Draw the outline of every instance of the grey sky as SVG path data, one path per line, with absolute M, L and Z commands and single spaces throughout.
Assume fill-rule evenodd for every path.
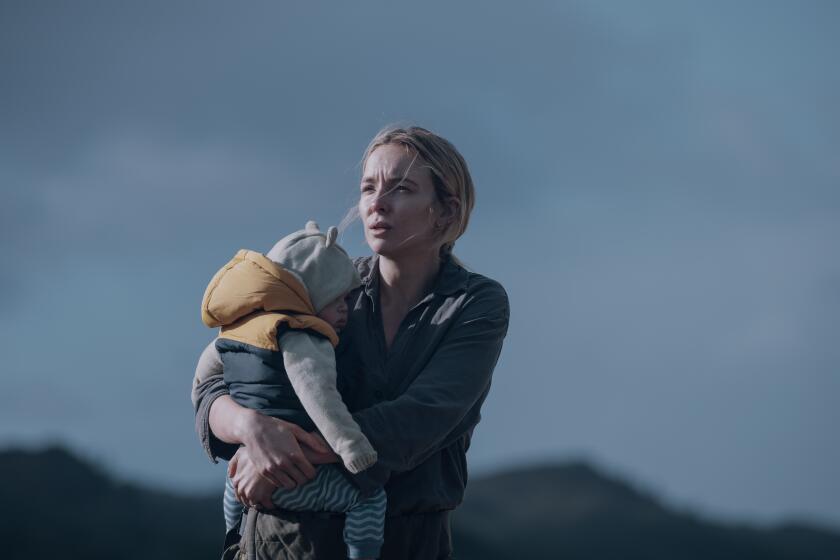
M 11 2 L 0 4 L 0 292 L 4 390 L 0 395 L 0 439 L 24 443 L 63 438 L 129 476 L 177 487 L 208 488 L 218 481 L 222 469 L 206 463 L 195 440 L 187 394 L 195 357 L 212 334 L 199 321 L 198 305 L 208 278 L 240 247 L 262 250 L 309 218 L 337 224 L 356 198 L 359 157 L 372 133 L 390 121 L 416 122 L 450 137 L 470 162 L 479 192 L 473 223 L 455 251 L 473 268 L 503 282 L 513 302 L 511 329 L 469 460 L 476 471 L 549 457 L 584 455 L 648 485 L 676 502 L 715 513 L 771 520 L 804 514 L 840 524 L 840 452 L 835 431 L 840 419 L 840 265 L 835 244 L 840 234 L 840 75 L 836 63 L 840 9 L 835 2 L 549 2 L 398 5 L 390 2 L 338 3 L 334 6 L 165 2 Z M 357 225 L 342 240 L 352 254 L 366 254 Z

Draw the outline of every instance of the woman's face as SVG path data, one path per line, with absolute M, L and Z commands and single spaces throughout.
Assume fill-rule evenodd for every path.
M 369 156 L 364 166 L 360 188 L 359 212 L 364 224 L 365 239 L 373 252 L 391 258 L 438 251 L 442 243 L 437 234 L 440 230 L 435 225 L 441 223 L 441 206 L 437 200 L 431 172 L 414 152 L 398 144 L 388 144 L 377 147 Z

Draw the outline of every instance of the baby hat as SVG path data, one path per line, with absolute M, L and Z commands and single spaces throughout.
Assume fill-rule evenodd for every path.
M 328 304 L 346 292 L 359 286 L 361 282 L 357 271 L 352 261 L 344 250 L 336 242 L 338 232 L 336 227 L 330 227 L 326 233 L 321 232 L 316 222 L 308 221 L 304 229 L 295 232 L 278 241 L 265 256 L 294 274 L 301 280 L 309 295 L 317 314 Z

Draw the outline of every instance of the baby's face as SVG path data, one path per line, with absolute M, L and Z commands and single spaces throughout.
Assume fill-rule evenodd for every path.
M 338 332 L 346 326 L 348 315 L 348 308 L 346 300 L 347 293 L 346 293 L 327 304 L 318 314 L 319 317 L 328 323 Z

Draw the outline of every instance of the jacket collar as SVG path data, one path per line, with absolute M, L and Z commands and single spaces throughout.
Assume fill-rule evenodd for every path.
M 453 260 L 450 255 L 442 261 L 440 270 L 433 287 L 432 293 L 438 295 L 451 295 L 466 290 L 469 277 L 469 272 Z M 372 297 L 378 294 L 379 282 L 378 254 L 370 257 L 364 257 L 358 260 L 357 264 L 364 290 L 367 295 Z

